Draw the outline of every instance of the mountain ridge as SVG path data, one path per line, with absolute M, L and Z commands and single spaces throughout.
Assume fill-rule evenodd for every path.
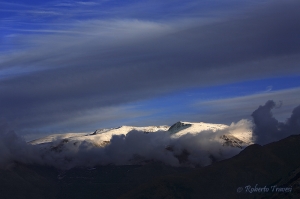
M 170 126 L 166 125 L 156 126 L 147 126 L 143 127 L 129 126 L 122 126 L 114 128 L 110 128 L 98 129 L 91 133 L 78 133 L 56 134 L 50 135 L 45 137 L 33 140 L 28 142 L 29 144 L 36 145 L 50 143 L 54 141 L 59 139 L 80 140 L 93 140 L 90 138 L 99 138 L 106 142 L 110 141 L 111 137 L 114 135 L 120 135 L 124 134 L 124 135 L 128 134 L 132 130 L 142 131 L 146 133 L 161 131 L 165 131 L 169 132 L 172 136 L 172 138 L 177 138 L 186 134 L 196 134 L 200 133 L 204 131 L 210 131 L 215 132 L 218 130 L 222 130 L 229 127 L 228 125 L 199 122 L 200 123 L 192 122 L 187 122 L 179 121 L 174 124 Z M 222 138 L 226 141 L 229 139 L 234 138 L 245 144 L 252 144 L 251 136 L 249 132 L 248 137 L 243 139 L 233 134 L 228 137 L 228 135 Z M 229 146 L 231 144 L 226 144 Z
M 23 198 L 27 199 L 56 198 L 72 198 L 74 199 L 92 196 L 102 196 L 108 199 L 113 198 L 118 198 L 122 199 L 131 198 L 159 199 L 166 198 L 209 198 L 213 199 L 226 198 L 249 198 L 253 199 L 266 198 L 299 198 L 300 166 L 300 135 L 293 135 L 281 140 L 265 145 L 253 144 L 247 147 L 238 154 L 231 158 L 215 162 L 208 166 L 199 168 L 193 168 L 173 167 L 155 162 L 143 166 L 135 165 L 130 165 L 116 166 L 112 165 L 104 166 L 98 166 L 91 168 L 75 168 L 62 172 L 57 169 L 43 166 L 25 165 L 17 163 L 8 170 L 0 169 L 0 183 L 2 198 Z M 292 187 L 291 192 L 258 192 L 250 193 L 245 190 L 247 186 L 269 187 L 273 186 L 282 187 Z M 237 192 L 237 188 L 242 188 L 242 192 Z M 2 187 L 14 187 L 6 189 Z M 26 194 L 23 190 L 28 190 Z M 50 190 L 52 194 L 47 194 Z
M 99 129 L 90 133 L 83 133 L 55 134 L 29 142 L 29 144 L 40 148 L 43 157 L 50 156 L 60 162 L 63 161 L 60 165 L 73 163 L 70 166 L 72 167 L 79 163 L 77 154 L 84 153 L 90 158 L 90 164 L 99 164 L 103 160 L 102 164 L 147 164 L 154 161 L 162 161 L 171 165 L 196 167 L 207 165 L 215 161 L 230 157 L 252 143 L 252 135 L 250 130 L 243 127 L 248 123 L 244 121 L 229 126 L 221 124 L 186 122 L 179 121 L 171 126 L 164 125 L 158 126 L 134 127 L 136 126 L 122 126 L 114 128 L 104 129 Z M 103 155 L 99 160 L 94 160 L 89 153 L 93 154 L 92 150 Z M 123 160 L 116 159 L 119 154 L 123 154 Z M 108 154 L 113 153 L 115 157 Z

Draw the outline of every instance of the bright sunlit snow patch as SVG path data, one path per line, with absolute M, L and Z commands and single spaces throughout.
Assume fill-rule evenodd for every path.
M 178 122 L 172 126 L 170 130 L 172 133 L 173 134 L 172 137 L 177 138 L 188 133 L 193 134 L 197 134 L 202 132 L 203 131 L 209 131 L 216 132 L 217 130 L 221 130 L 226 128 L 229 126 L 222 124 L 216 124 L 206 123 L 200 122 L 200 123 L 182 122 Z
M 124 126 L 107 129 L 99 129 L 92 133 L 80 133 L 58 134 L 52 135 L 29 142 L 32 145 L 36 146 L 40 151 L 43 161 L 49 164 L 54 164 L 48 161 L 54 161 L 57 167 L 92 166 L 99 164 L 101 165 L 114 164 L 120 165 L 127 164 L 145 164 L 150 161 L 160 161 L 173 166 L 203 166 L 215 161 L 230 157 L 238 153 L 245 147 L 252 144 L 251 122 L 244 120 L 237 123 L 233 123 L 229 126 L 221 124 L 181 122 L 178 122 L 171 126 L 148 126 L 144 127 Z

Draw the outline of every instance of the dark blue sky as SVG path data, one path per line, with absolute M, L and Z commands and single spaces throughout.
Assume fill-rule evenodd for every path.
M 273 112 L 281 121 L 289 116 L 292 109 L 299 104 L 300 82 L 300 40 L 299 1 L 293 0 L 282 1 L 276 0 L 259 1 L 255 0 L 241 1 L 234 0 L 142 1 L 115 1 L 111 0 L 95 1 L 22 1 L 0 1 L 0 118 L 8 122 L 17 133 L 29 137 L 39 136 L 46 133 L 85 132 L 93 131 L 98 128 L 113 127 L 123 125 L 150 125 L 171 124 L 179 120 L 199 121 L 231 124 L 244 118 L 249 119 L 252 112 L 269 99 L 284 104 Z

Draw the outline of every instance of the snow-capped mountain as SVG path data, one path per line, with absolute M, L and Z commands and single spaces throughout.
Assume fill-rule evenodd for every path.
M 70 168 L 80 166 L 89 165 L 88 166 L 113 164 L 118 165 L 142 165 L 154 162 L 162 162 L 174 166 L 204 166 L 223 159 L 231 157 L 239 152 L 244 148 L 252 143 L 252 132 L 248 121 L 242 120 L 235 124 L 228 125 L 220 124 L 184 122 L 180 121 L 171 126 L 149 126 L 145 127 L 123 126 L 115 128 L 105 129 L 99 129 L 90 133 L 79 133 L 57 134 L 52 135 L 29 142 L 29 144 L 33 145 L 38 148 L 42 158 L 51 159 L 55 160 L 57 167 L 65 167 Z
M 224 141 L 223 145 L 226 146 L 230 146 L 242 148 L 251 144 L 253 144 L 252 139 L 252 132 L 247 129 L 243 129 L 229 128 L 230 126 L 222 124 L 202 123 L 204 122 L 196 123 L 178 121 L 167 130 L 173 135 L 170 137 L 177 138 L 187 134 L 191 134 L 196 135 L 205 132 L 209 132 L 214 133 L 218 131 L 221 132 L 220 138 Z M 224 133 L 222 133 L 222 130 L 224 130 Z M 229 132 L 226 131 L 227 128 Z
M 217 131 L 221 133 L 219 137 L 222 141 L 224 146 L 229 146 L 242 148 L 251 144 L 252 144 L 252 131 L 244 131 L 232 129 L 229 132 L 224 129 L 229 129 L 229 125 L 219 124 L 206 123 L 200 122 L 201 123 L 184 122 L 180 121 L 170 126 L 165 125 L 161 126 L 151 126 L 143 127 L 127 126 L 123 126 L 115 128 L 105 129 L 99 129 L 91 133 L 75 133 L 59 134 L 55 134 L 42 138 L 34 140 L 28 143 L 34 145 L 38 145 L 49 146 L 52 148 L 56 148 L 63 145 L 64 143 L 71 142 L 75 144 L 79 142 L 85 141 L 91 143 L 95 146 L 99 147 L 103 147 L 110 143 L 110 141 L 113 135 L 126 135 L 133 130 L 145 133 L 149 133 L 161 131 L 170 133 L 170 137 L 173 139 L 177 139 L 185 135 L 189 134 L 196 135 L 205 132 L 215 133 Z M 224 130 L 224 133 L 221 131 Z
M 53 134 L 48 136 L 33 140 L 27 143 L 34 145 L 45 144 L 52 143 L 57 140 L 66 139 L 76 139 L 88 135 L 87 133 L 68 133 L 64 134 Z
M 99 129 L 95 131 L 92 133 L 75 133 L 59 134 L 55 134 L 42 138 L 31 141 L 29 143 L 33 145 L 48 144 L 54 143 L 55 141 L 60 140 L 64 140 L 64 142 L 73 142 L 84 141 L 92 143 L 96 146 L 105 146 L 111 139 L 113 135 L 127 135 L 129 132 L 134 130 L 146 133 L 148 133 L 160 131 L 167 131 L 170 127 L 165 125 L 163 126 L 150 126 L 144 127 L 124 126 L 107 129 Z
M 219 124 L 203 123 L 204 122 L 197 123 L 185 122 L 179 121 L 170 127 L 168 130 L 172 135 L 173 133 L 173 137 L 179 137 L 183 135 L 188 133 L 195 134 L 200 133 L 204 131 L 208 131 L 209 130 L 214 132 L 218 130 L 221 130 L 227 128 L 228 126 L 223 124 Z

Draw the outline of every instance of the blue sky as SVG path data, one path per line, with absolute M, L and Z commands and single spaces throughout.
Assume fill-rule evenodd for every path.
M 283 1 L 275 0 L 259 1 L 255 0 L 239 1 L 235 0 L 171 1 L 122 1 L 104 0 L 100 1 L 0 1 L 0 95 L 1 120 L 7 121 L 18 134 L 30 137 L 36 137 L 51 133 L 80 132 L 89 132 L 99 128 L 114 127 L 122 125 L 170 125 L 179 120 L 230 124 L 244 118 L 251 119 L 250 115 L 259 105 L 263 105 L 267 100 L 274 100 L 283 106 L 274 110 L 274 115 L 281 120 L 285 120 L 299 103 L 300 83 L 300 41 L 298 37 L 300 30 L 298 7 L 300 3 L 294 0 Z

